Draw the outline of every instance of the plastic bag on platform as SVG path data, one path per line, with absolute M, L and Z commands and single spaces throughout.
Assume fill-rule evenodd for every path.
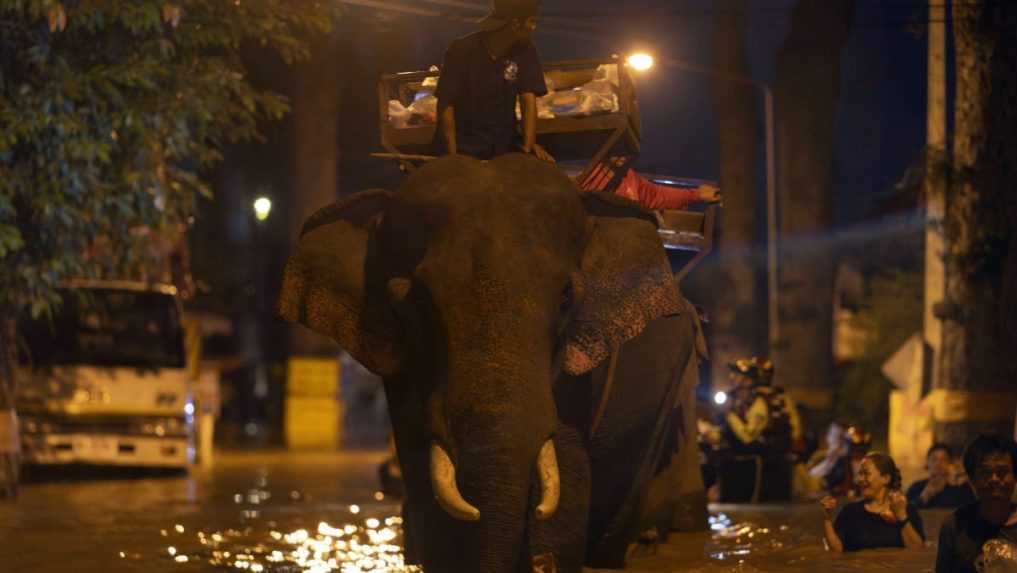
M 437 120 L 437 97 L 433 95 L 427 95 L 417 99 L 410 105 L 408 109 L 411 115 L 409 122 L 411 125 L 422 124 L 434 124 Z
M 402 129 L 407 127 L 413 113 L 398 100 L 393 99 L 388 101 L 388 117 L 390 125 L 397 129 Z

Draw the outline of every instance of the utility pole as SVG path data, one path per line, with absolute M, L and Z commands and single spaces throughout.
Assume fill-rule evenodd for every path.
M 947 141 L 946 96 L 946 6 L 944 0 L 929 0 L 928 29 L 928 61 L 927 136 L 924 185 L 925 212 L 924 304 L 923 339 L 926 347 L 931 354 L 931 359 L 925 360 L 925 377 L 933 388 L 937 387 L 943 332 L 942 320 L 934 314 L 934 306 L 945 299 L 944 237 L 943 224 L 946 208 L 946 179 L 944 165 Z
M 763 98 L 765 139 L 764 143 L 766 166 L 765 178 L 766 186 L 767 228 L 767 283 L 768 337 L 770 356 L 773 357 L 780 342 L 780 332 L 778 308 L 778 293 L 779 273 L 778 250 L 779 246 L 777 200 L 777 169 L 774 100 L 771 88 L 767 83 L 755 80 L 748 76 L 729 73 L 696 65 L 676 59 L 667 59 L 662 63 L 667 66 L 707 76 L 719 81 L 750 86 L 759 90 Z

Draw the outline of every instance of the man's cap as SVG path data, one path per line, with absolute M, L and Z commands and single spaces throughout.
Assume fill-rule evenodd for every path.
M 492 8 L 490 13 L 484 18 L 477 23 L 482 30 L 489 31 L 500 29 L 514 19 L 524 19 L 538 15 L 540 0 L 492 0 Z
M 774 370 L 772 361 L 768 359 L 762 359 L 758 357 L 750 357 L 748 358 L 742 358 L 728 363 L 729 368 L 734 372 L 760 382 L 767 382 L 772 378 Z

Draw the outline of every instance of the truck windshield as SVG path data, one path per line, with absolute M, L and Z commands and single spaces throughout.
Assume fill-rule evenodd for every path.
M 115 289 L 90 288 L 63 292 L 63 304 L 51 319 L 47 317 L 23 322 L 20 329 L 27 343 L 27 362 L 35 366 L 79 364 L 83 365 L 151 368 L 168 367 L 179 368 L 184 366 L 183 334 L 177 305 L 174 297 L 164 293 Z

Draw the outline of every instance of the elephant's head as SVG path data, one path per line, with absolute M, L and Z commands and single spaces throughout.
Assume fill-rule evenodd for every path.
M 389 393 L 411 395 L 423 435 L 416 455 L 427 456 L 432 489 L 443 509 L 459 521 L 472 521 L 477 542 L 496 552 L 522 545 L 526 520 L 553 515 L 560 481 L 551 437 L 558 423 L 552 388 L 561 370 L 571 375 L 585 374 L 608 356 L 612 347 L 634 337 L 654 318 L 678 312 L 682 305 L 651 216 L 630 202 L 610 196 L 580 192 L 561 171 L 527 156 L 509 155 L 487 163 L 456 156 L 435 161 L 412 174 L 396 192 L 364 191 L 319 211 L 307 221 L 296 251 L 286 268 L 280 304 L 281 315 L 331 337 L 369 369 L 387 378 Z M 494 571 L 498 555 L 478 556 L 477 570 Z

